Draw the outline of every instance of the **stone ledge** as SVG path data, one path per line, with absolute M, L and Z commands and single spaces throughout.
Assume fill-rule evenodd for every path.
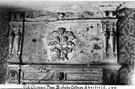
M 21 15 L 23 11 L 25 14 L 26 21 L 49 21 L 65 19 L 73 19 L 86 18 L 84 19 L 89 18 L 116 18 L 116 10 L 118 6 L 122 3 L 124 2 L 84 2 L 80 4 L 73 4 L 62 6 L 56 7 L 50 8 L 52 7 L 37 9 L 32 9 L 26 8 L 28 9 L 23 9 L 19 10 L 22 12 L 18 12 L 13 13 L 12 19 L 15 20 L 19 20 L 23 19 L 21 17 Z M 18 13 L 21 13 L 19 17 Z

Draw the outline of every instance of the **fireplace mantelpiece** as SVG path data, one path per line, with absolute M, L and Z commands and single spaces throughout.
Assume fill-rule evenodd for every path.
M 116 8 L 105 9 L 99 6 L 97 7 L 93 6 L 87 8 L 92 8 L 87 10 L 83 7 L 81 11 L 76 11 L 75 8 L 70 7 L 70 9 L 65 8 L 61 9 L 46 11 L 42 11 L 30 10 L 26 11 L 24 16 L 22 13 L 16 12 L 12 14 L 10 25 L 11 29 L 11 33 L 13 33 L 16 35 L 9 35 L 10 40 L 10 44 L 9 57 L 8 64 L 7 83 L 19 83 L 26 84 L 30 83 L 39 84 L 73 84 L 71 83 L 78 84 L 119 84 L 117 79 L 118 75 L 118 71 L 120 67 L 117 57 L 117 27 Z M 82 8 L 79 5 L 78 8 Z

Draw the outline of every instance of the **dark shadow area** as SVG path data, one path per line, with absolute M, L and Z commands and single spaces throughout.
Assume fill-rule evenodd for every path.
M 16 9 L 16 7 L 2 6 L 0 8 L 0 84 L 4 84 L 6 80 L 7 66 L 8 53 L 9 47 L 9 33 L 10 27 L 9 23 L 11 18 L 11 14 L 14 13 L 19 12 L 23 12 L 22 9 Z

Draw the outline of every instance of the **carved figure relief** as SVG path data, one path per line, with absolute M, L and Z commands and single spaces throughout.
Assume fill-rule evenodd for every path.
M 13 24 L 13 27 L 12 25 L 9 33 L 9 56 L 11 57 L 15 55 L 16 55 L 18 58 L 20 54 L 21 42 L 21 25 L 20 25 L 17 27 L 16 28 Z
M 73 48 L 75 45 L 75 44 L 72 40 L 76 39 L 75 38 L 74 33 L 71 31 L 66 31 L 66 28 L 61 28 L 63 27 L 59 28 L 57 29 L 59 30 L 54 31 L 49 35 L 52 35 L 54 37 L 54 41 L 53 39 L 48 45 L 53 47 L 50 49 L 53 54 L 52 55 L 52 59 L 54 60 L 58 59 L 64 61 L 64 60 L 68 60 L 69 58 L 68 57 L 68 53 L 71 52 L 72 52 Z

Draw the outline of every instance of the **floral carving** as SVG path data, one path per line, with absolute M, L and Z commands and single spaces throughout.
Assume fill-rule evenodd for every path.
M 70 59 L 68 57 L 68 53 L 72 52 L 73 48 L 75 45 L 76 44 L 72 41 L 77 37 L 75 37 L 73 32 L 71 31 L 66 31 L 66 28 L 61 28 L 63 27 L 59 28 L 57 28 L 59 29 L 50 33 L 52 34 L 50 34 L 53 38 L 55 40 L 51 40 L 48 45 L 53 47 L 50 49 L 53 54 L 52 56 L 52 60 L 54 60 L 58 59 L 59 61 L 62 60 L 62 61 Z

